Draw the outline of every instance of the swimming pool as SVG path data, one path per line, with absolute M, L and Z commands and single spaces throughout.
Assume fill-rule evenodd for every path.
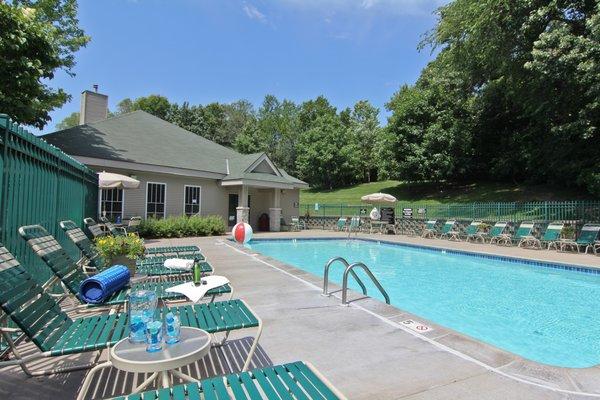
M 560 269 L 496 257 L 481 257 L 470 254 L 364 240 L 292 239 L 286 240 L 253 240 L 247 246 L 253 250 L 322 277 L 324 264 L 333 257 L 342 256 L 350 262 L 362 261 L 369 267 L 388 293 L 393 305 L 429 320 L 534 361 L 562 367 L 589 367 L 600 363 L 600 275 L 583 271 Z M 367 287 L 370 297 L 383 298 L 362 271 L 356 270 Z M 342 267 L 338 266 L 330 270 L 330 280 L 341 285 Z M 359 291 L 359 287 L 350 276 L 349 286 Z

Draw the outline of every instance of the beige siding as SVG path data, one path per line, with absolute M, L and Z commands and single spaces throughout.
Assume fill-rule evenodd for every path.
M 221 187 L 216 180 L 191 177 L 187 177 L 165 174 L 150 173 L 139 171 L 132 171 L 113 169 L 108 171 L 128 175 L 134 175 L 141 183 L 138 189 L 128 189 L 124 191 L 124 218 L 135 216 L 145 217 L 146 207 L 146 197 L 147 183 L 150 182 L 166 184 L 166 216 L 184 215 L 184 185 L 201 186 L 201 192 L 200 211 L 202 215 L 219 215 L 226 219 L 227 215 L 227 195 L 230 190 Z M 94 168 L 98 170 L 103 169 L 109 170 L 105 168 Z
M 239 194 L 239 187 L 222 187 L 218 180 L 201 178 L 189 177 L 168 174 L 150 173 L 142 171 L 136 171 L 90 166 L 98 171 L 105 170 L 130 176 L 134 175 L 141 183 L 139 188 L 124 190 L 124 218 L 135 216 L 145 217 L 146 209 L 146 198 L 147 182 L 166 184 L 166 216 L 173 216 L 184 215 L 184 185 L 201 186 L 201 200 L 200 209 L 201 215 L 219 215 L 227 222 L 228 206 L 228 197 L 229 193 Z M 268 209 L 274 206 L 274 191 L 279 189 L 250 187 L 248 193 L 251 198 L 249 222 L 254 229 L 258 229 L 258 219 L 262 213 L 270 214 Z M 286 189 L 281 191 L 280 204 L 285 221 L 289 224 L 292 216 L 298 216 L 299 189 Z

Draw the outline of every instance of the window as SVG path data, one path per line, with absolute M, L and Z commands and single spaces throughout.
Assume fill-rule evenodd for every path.
M 119 216 L 122 218 L 123 216 L 123 189 L 101 189 L 100 198 L 100 208 L 99 210 L 100 214 L 113 221 Z
M 201 186 L 188 186 L 187 184 L 184 188 L 184 215 L 191 216 L 200 213 L 201 193 Z
M 165 210 L 166 200 L 166 184 L 162 183 L 157 183 L 147 182 L 146 207 L 146 218 L 158 218 L 156 219 L 164 218 L 166 214 Z

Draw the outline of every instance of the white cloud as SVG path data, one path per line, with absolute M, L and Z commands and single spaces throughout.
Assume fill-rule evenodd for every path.
M 267 18 L 266 15 L 261 12 L 254 6 L 250 4 L 244 4 L 243 9 L 248 17 L 248 18 L 257 20 L 261 22 L 267 22 Z

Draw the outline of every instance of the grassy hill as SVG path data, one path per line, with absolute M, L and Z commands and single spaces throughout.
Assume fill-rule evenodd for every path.
M 360 197 L 366 194 L 377 192 L 382 192 L 392 194 L 400 201 L 434 204 L 455 203 L 486 202 L 500 202 L 553 201 L 589 199 L 593 197 L 585 192 L 545 185 L 537 185 L 494 183 L 441 184 L 433 183 L 409 183 L 398 181 L 390 180 L 385 181 L 361 184 L 345 188 L 333 190 L 319 190 L 309 189 L 301 191 L 300 200 L 302 204 L 318 203 L 323 204 L 360 204 Z

